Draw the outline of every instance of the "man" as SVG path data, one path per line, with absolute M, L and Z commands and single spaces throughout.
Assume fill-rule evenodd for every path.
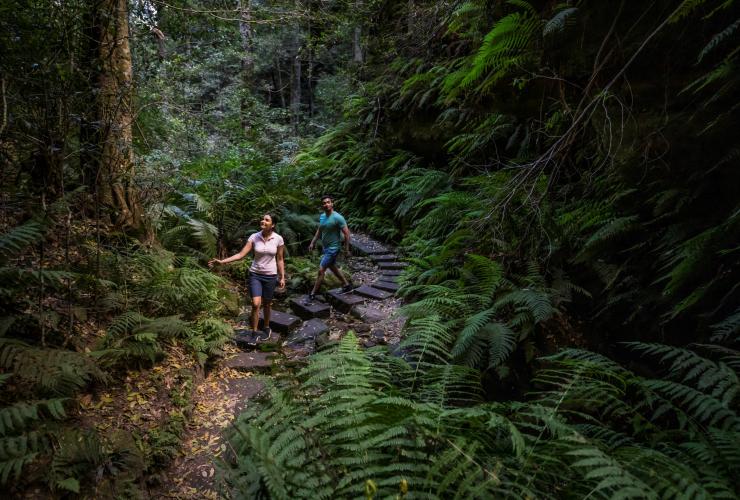
M 325 195 L 320 199 L 324 213 L 320 215 L 319 226 L 308 248 L 311 252 L 320 236 L 323 248 L 323 252 L 317 278 L 312 291 L 309 295 L 309 300 L 313 301 L 321 286 L 326 270 L 330 269 L 341 281 L 343 294 L 351 291 L 353 287 L 336 265 L 336 259 L 341 247 L 341 235 L 344 234 L 344 247 L 347 256 L 350 251 L 350 231 L 343 216 L 333 209 L 333 200 L 331 196 Z

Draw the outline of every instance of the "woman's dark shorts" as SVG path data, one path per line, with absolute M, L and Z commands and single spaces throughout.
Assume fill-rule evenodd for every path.
M 264 302 L 268 302 L 273 300 L 274 292 L 277 282 L 277 274 L 271 275 L 263 275 L 250 272 L 249 275 L 249 289 L 251 297 L 262 297 Z

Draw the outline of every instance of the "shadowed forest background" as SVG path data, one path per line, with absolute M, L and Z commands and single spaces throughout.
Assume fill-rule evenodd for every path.
M 400 278 L 406 323 L 400 345 L 362 349 L 351 332 L 302 364 L 265 379 L 266 388 L 229 429 L 233 456 L 217 461 L 225 498 L 737 498 L 739 484 L 740 256 L 740 10 L 734 0 L 593 1 L 263 0 L 2 0 L 0 10 L 0 493 L 19 498 L 151 498 L 181 444 L 192 410 L 192 392 L 230 341 L 249 261 L 211 272 L 206 261 L 238 252 L 264 212 L 274 213 L 286 245 L 289 289 L 308 292 L 318 261 L 305 250 L 316 228 L 320 194 L 329 193 L 353 229 L 398 246 L 409 265 Z M 133 375 L 145 375 L 158 389 L 161 412 L 143 417 L 132 408 L 141 394 L 130 384 Z M 119 397 L 125 401 L 111 421 L 100 414 Z

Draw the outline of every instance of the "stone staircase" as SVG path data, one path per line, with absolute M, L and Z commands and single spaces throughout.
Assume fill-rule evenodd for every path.
M 254 340 L 248 333 L 249 315 L 239 317 L 239 325 L 235 329 L 235 342 L 245 352 L 231 358 L 227 361 L 230 368 L 249 370 L 264 370 L 269 368 L 275 351 L 280 350 L 289 359 L 301 359 L 313 353 L 316 348 L 349 329 L 354 329 L 366 347 L 387 343 L 387 332 L 381 326 L 391 320 L 398 304 L 382 305 L 391 301 L 399 288 L 397 278 L 407 264 L 400 261 L 393 249 L 362 234 L 353 234 L 351 245 L 355 256 L 340 265 L 351 269 L 356 289 L 344 294 L 340 289 L 330 290 L 313 301 L 309 300 L 307 295 L 293 296 L 286 300 L 291 312 L 273 309 L 270 324 L 273 333 L 269 339 L 255 344 Z M 260 329 L 264 322 L 260 311 Z M 403 318 L 396 320 L 402 323 Z

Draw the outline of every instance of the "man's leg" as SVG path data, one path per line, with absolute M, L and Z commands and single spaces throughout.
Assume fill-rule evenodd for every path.
M 329 268 L 340 280 L 345 288 L 350 283 L 339 269 L 336 264 L 333 264 L 329 266 Z
M 320 266 L 317 277 L 312 291 L 311 294 L 314 295 L 318 292 L 323 281 L 326 270 L 325 268 L 321 267 Z

